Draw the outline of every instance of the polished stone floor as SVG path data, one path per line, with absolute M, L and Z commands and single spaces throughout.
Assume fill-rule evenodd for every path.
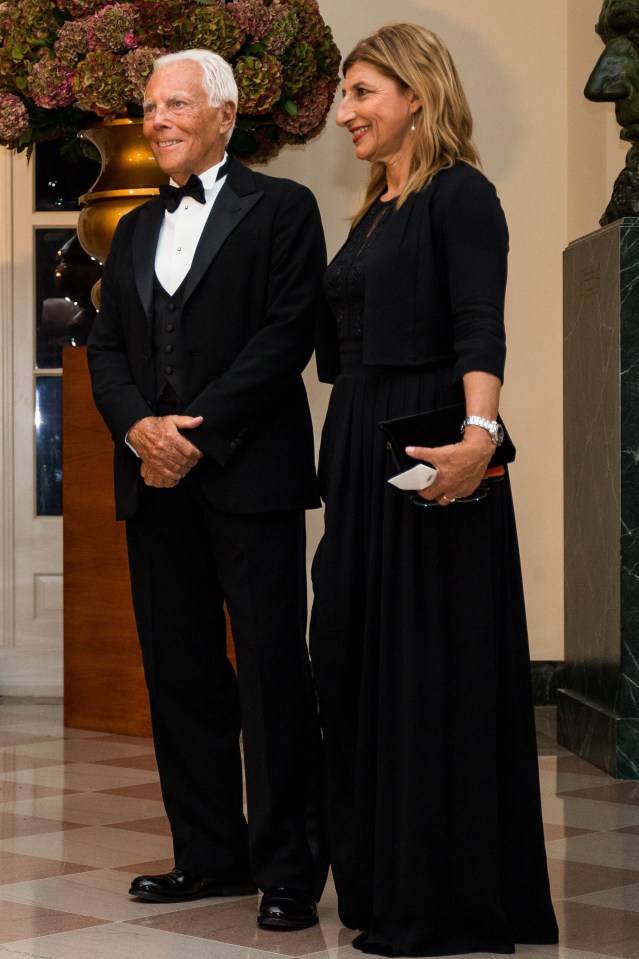
M 284 933 L 258 930 L 255 923 L 256 898 L 212 899 L 176 906 L 136 902 L 127 896 L 128 880 L 143 871 L 162 871 L 172 866 L 170 841 L 159 790 L 151 741 L 62 728 L 61 706 L 0 705 L 0 958 L 33 957 L 40 959 L 270 959 L 292 957 L 320 959 L 354 959 L 362 956 L 349 945 L 353 934 L 339 925 L 332 885 L 321 902 L 321 924 L 305 931 Z M 538 709 L 540 767 L 550 874 L 561 931 L 560 947 L 519 947 L 517 954 L 535 959 L 590 959 L 596 957 L 639 957 L 639 783 L 619 783 L 558 747 L 554 739 L 554 709 Z

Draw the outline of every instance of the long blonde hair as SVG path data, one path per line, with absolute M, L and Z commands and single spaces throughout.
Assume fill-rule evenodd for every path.
M 414 147 L 409 178 L 397 201 L 398 209 L 411 193 L 421 190 L 437 171 L 460 160 L 479 167 L 479 155 L 472 141 L 472 115 L 457 70 L 445 45 L 436 34 L 420 25 L 404 23 L 392 23 L 381 27 L 374 35 L 360 41 L 346 58 L 342 68 L 344 77 L 355 63 L 365 62 L 393 80 L 402 89 L 412 89 L 420 100 L 421 108 L 413 116 L 415 127 L 413 138 Z M 385 164 L 373 161 L 364 203 L 352 219 L 357 224 L 386 186 Z

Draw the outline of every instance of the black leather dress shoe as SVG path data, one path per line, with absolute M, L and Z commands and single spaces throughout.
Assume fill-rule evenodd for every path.
M 135 897 L 156 902 L 185 902 L 208 897 L 252 895 L 257 892 L 256 886 L 250 881 L 234 883 L 208 878 L 195 873 L 175 869 L 168 873 L 152 876 L 139 876 L 132 881 L 128 894 Z
M 312 895 L 302 890 L 286 887 L 271 887 L 264 892 L 259 909 L 257 922 L 259 926 L 283 929 L 299 929 L 311 926 L 318 922 L 316 903 Z

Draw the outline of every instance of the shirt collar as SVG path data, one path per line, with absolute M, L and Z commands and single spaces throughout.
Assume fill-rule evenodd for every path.
M 218 163 L 201 173 L 199 177 L 202 182 L 205 191 L 210 191 L 215 186 L 218 172 L 220 168 L 227 159 L 227 153 L 225 152 L 222 158 Z M 171 177 L 170 184 L 178 186 Z M 224 178 L 223 179 L 219 182 L 223 182 Z

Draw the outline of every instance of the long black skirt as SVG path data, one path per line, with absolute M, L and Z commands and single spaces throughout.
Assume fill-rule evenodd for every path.
M 332 866 L 342 923 L 362 932 L 353 943 L 365 952 L 394 956 L 437 956 L 479 951 L 511 954 L 515 943 L 556 943 L 557 928 L 550 898 L 541 815 L 528 645 L 518 546 L 508 478 L 493 487 L 483 502 L 423 509 L 410 504 L 409 496 L 385 482 L 396 470 L 377 424 L 380 420 L 448 405 L 460 399 L 459 391 L 450 385 L 450 370 L 413 371 L 361 368 L 340 375 L 334 386 L 322 438 L 319 473 L 326 505 L 326 528 L 313 565 L 315 597 L 311 623 L 311 652 L 325 738 L 326 808 Z

